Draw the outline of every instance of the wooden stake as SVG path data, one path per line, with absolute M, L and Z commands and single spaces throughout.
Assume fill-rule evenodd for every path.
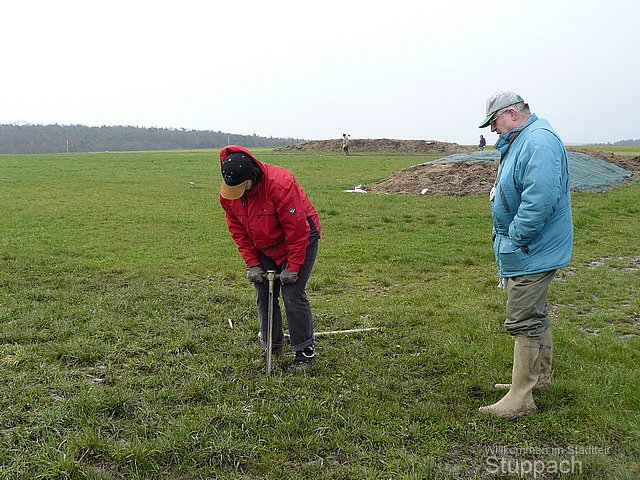
M 319 332 L 315 332 L 314 337 L 319 337 L 342 334 L 359 333 L 372 331 L 381 330 L 381 327 L 370 327 L 368 328 L 361 328 L 342 330 L 338 330 Z M 290 336 L 287 332 L 284 335 L 286 339 Z
M 368 328 L 361 328 L 342 330 L 338 330 L 319 332 L 315 332 L 314 338 L 341 334 L 360 333 L 381 330 L 381 327 L 370 327 Z M 289 333 L 285 332 L 284 335 L 284 339 L 286 340 L 290 338 Z M 261 334 L 262 333 L 258 332 L 258 337 L 261 338 Z

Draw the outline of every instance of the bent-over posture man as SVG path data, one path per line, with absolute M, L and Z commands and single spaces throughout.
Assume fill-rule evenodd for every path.
M 312 311 L 306 294 L 306 286 L 317 256 L 320 225 L 318 214 L 308 197 L 291 172 L 281 167 L 260 162 L 246 148 L 231 144 L 220 151 L 220 158 L 223 181 L 220 192 L 220 202 L 225 212 L 230 233 L 247 266 L 247 279 L 254 283 L 262 341 L 266 346 L 268 319 L 268 306 L 269 288 L 265 276 L 267 270 L 276 270 L 280 275 L 274 286 L 273 311 L 273 354 L 280 355 L 284 340 L 279 297 L 281 289 L 288 325 L 291 347 L 295 354 L 294 363 L 289 367 L 290 371 L 302 370 L 309 366 L 315 357 Z

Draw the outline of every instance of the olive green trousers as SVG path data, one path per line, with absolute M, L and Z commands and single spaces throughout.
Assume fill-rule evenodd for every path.
M 539 338 L 549 325 L 549 321 L 547 317 L 547 297 L 549 285 L 555 274 L 555 270 L 546 272 L 512 277 L 507 278 L 506 290 L 507 298 L 505 328 L 511 336 L 520 335 L 535 339 Z

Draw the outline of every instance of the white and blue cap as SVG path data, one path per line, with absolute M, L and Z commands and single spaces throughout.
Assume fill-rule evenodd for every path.
M 496 92 L 486 100 L 486 119 L 480 124 L 479 128 L 483 128 L 489 125 L 495 115 L 498 111 L 513 105 L 524 102 L 523 98 L 518 94 L 511 92 Z

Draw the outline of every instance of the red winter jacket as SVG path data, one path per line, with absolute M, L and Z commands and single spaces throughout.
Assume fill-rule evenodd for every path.
M 305 260 L 309 239 L 310 227 L 306 217 L 310 217 L 320 235 L 320 224 L 318 214 L 308 197 L 291 172 L 281 167 L 260 162 L 244 146 L 230 145 L 220 151 L 221 164 L 231 153 L 241 152 L 251 157 L 263 172 L 262 180 L 253 186 L 244 196 L 236 200 L 228 200 L 220 196 L 220 202 L 226 214 L 226 219 L 231 235 L 247 266 L 259 265 L 258 249 L 279 264 L 286 260 L 288 269 L 298 273 Z

